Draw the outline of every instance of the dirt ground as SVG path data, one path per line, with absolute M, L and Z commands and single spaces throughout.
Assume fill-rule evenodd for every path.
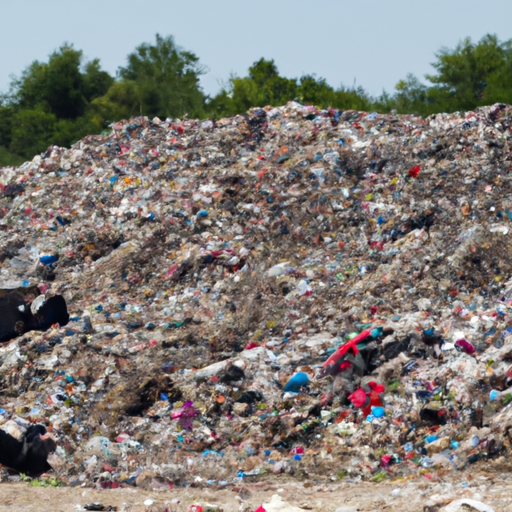
M 344 483 L 336 482 L 325 485 L 280 481 L 266 483 L 246 484 L 242 487 L 217 490 L 198 488 L 181 488 L 170 491 L 155 492 L 132 488 L 109 490 L 100 490 L 85 488 L 42 488 L 32 487 L 24 483 L 15 484 L 5 483 L 0 484 L 0 512 L 36 511 L 41 512 L 50 512 L 83 510 L 85 504 L 99 502 L 106 506 L 117 506 L 119 511 L 164 511 L 159 506 L 176 499 L 182 503 L 171 505 L 172 512 L 187 512 L 192 503 L 204 504 L 209 503 L 219 506 L 226 512 L 245 511 L 252 512 L 261 504 L 269 501 L 273 494 L 278 494 L 286 501 L 305 510 L 333 512 L 339 507 L 344 512 L 378 512 L 382 511 L 399 512 L 433 512 L 437 510 L 436 506 L 463 497 L 479 500 L 493 507 L 496 512 L 512 512 L 512 474 L 482 474 L 460 473 L 450 478 L 444 478 L 434 482 L 425 479 L 403 480 L 378 483 L 360 482 Z M 143 502 L 149 498 L 154 499 L 154 505 L 149 509 Z

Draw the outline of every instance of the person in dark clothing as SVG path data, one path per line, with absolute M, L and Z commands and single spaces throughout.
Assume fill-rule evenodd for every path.
M 0 429 L 0 464 L 6 467 L 31 476 L 37 476 L 52 469 L 47 460 L 48 456 L 55 451 L 57 445 L 55 441 L 47 432 L 43 425 L 33 425 L 27 430 L 22 441 L 20 441 L 4 431 Z

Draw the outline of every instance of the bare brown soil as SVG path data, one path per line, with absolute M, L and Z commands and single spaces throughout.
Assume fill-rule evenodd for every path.
M 187 512 L 192 503 L 209 503 L 219 506 L 226 512 L 253 511 L 261 504 L 269 501 L 273 494 L 278 494 L 291 504 L 306 510 L 333 512 L 340 507 L 346 507 L 345 512 L 378 512 L 382 511 L 399 512 L 433 512 L 442 504 L 464 497 L 479 500 L 493 507 L 496 512 L 512 512 L 512 477 L 508 474 L 470 474 L 458 473 L 455 477 L 432 482 L 425 479 L 406 480 L 378 483 L 359 482 L 351 483 L 337 483 L 316 486 L 308 483 L 282 482 L 247 484 L 242 487 L 219 490 L 191 488 L 160 492 L 129 488 L 110 490 L 100 490 L 85 488 L 35 488 L 24 483 L 14 484 L 0 484 L 0 512 L 36 511 L 41 512 L 50 512 L 83 510 L 85 503 L 100 502 L 106 506 L 118 506 L 118 511 L 135 512 L 148 510 L 143 501 L 149 498 L 154 500 L 153 510 L 158 510 L 158 506 L 175 499 L 182 500 L 177 512 Z

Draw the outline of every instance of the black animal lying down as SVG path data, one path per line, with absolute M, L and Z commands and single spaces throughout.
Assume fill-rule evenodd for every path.
M 56 442 L 50 437 L 43 425 L 35 425 L 28 428 L 23 440 L 19 441 L 11 435 L 0 429 L 0 464 L 16 471 L 32 476 L 36 476 L 52 469 L 47 460 L 48 456 L 56 450 Z
M 34 330 L 45 330 L 57 323 L 62 326 L 67 324 L 69 320 L 66 303 L 63 297 L 58 295 L 48 299 L 39 309 L 34 316 L 31 311 L 30 304 L 26 302 L 23 296 L 17 292 L 12 292 L 0 298 L 0 342 L 8 341 L 29 331 Z

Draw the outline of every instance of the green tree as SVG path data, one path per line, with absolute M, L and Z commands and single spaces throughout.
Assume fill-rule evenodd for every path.
M 18 166 L 25 162 L 26 158 L 12 153 L 9 150 L 2 146 L 0 146 L 0 167 L 9 166 Z
M 268 105 L 280 105 L 296 98 L 298 92 L 297 81 L 280 76 L 274 61 L 262 58 L 249 67 L 248 76 L 244 77 L 231 76 L 227 84 L 222 87 L 218 94 L 208 100 L 207 109 L 209 115 L 216 117 L 230 116 L 242 113 L 253 107 L 262 107 Z
M 436 54 L 437 61 L 432 64 L 438 74 L 427 75 L 427 79 L 439 89 L 440 96 L 444 96 L 444 101 L 439 103 L 439 107 L 445 106 L 450 110 L 470 110 L 480 105 L 489 104 L 498 101 L 512 102 L 512 41 L 500 42 L 497 36 L 487 34 L 476 45 L 468 37 L 460 42 L 454 50 L 444 48 Z M 450 104 L 444 104 L 447 99 Z
M 400 80 L 395 87 L 395 95 L 390 95 L 384 92 L 375 104 L 376 109 L 380 111 L 388 111 L 395 110 L 401 113 L 416 113 L 424 115 L 428 113 L 429 103 L 429 87 L 421 82 L 418 78 L 411 74 L 408 74 L 405 80 Z
M 358 110 L 367 111 L 373 109 L 372 99 L 364 89 L 360 86 L 356 88 L 354 87 L 350 88 L 342 86 L 338 89 L 335 89 L 331 86 L 322 78 L 317 79 L 312 75 L 306 75 L 300 78 L 299 92 L 299 96 L 302 102 L 308 104 L 314 104 L 324 108 L 331 107 L 346 110 Z
M 85 64 L 82 70 L 82 52 L 74 49 L 72 45 L 64 44 L 59 50 L 52 53 L 47 63 L 33 62 L 12 85 L 12 103 L 19 109 L 40 109 L 53 114 L 60 119 L 75 119 L 85 114 L 88 103 L 95 98 L 105 94 L 113 82 L 113 78 L 101 70 L 97 59 Z
M 298 92 L 296 79 L 290 79 L 280 76 L 274 60 L 268 61 L 262 58 L 250 67 L 248 79 L 253 83 L 256 89 L 259 106 L 271 105 L 275 106 L 283 104 L 295 98 Z M 235 86 L 235 94 L 236 92 L 236 84 Z
M 81 52 L 73 49 L 72 47 L 64 46 L 60 51 L 52 54 L 47 65 L 43 65 L 42 99 L 48 103 L 50 110 L 56 117 L 66 119 L 74 119 L 84 114 L 86 106 L 86 99 L 84 95 L 84 90 L 83 77 L 80 71 Z
M 13 154 L 8 149 L 12 140 L 12 131 L 14 111 L 6 95 L 0 95 L 0 167 L 10 165 L 20 165 L 25 159 L 19 155 Z
M 234 76 L 230 78 L 227 90 L 221 91 L 221 96 L 231 98 L 231 102 L 226 104 L 227 108 L 224 115 L 232 115 L 244 112 L 253 107 L 271 105 L 277 106 L 294 99 L 297 95 L 297 83 L 295 79 L 289 79 L 280 76 L 274 61 L 262 58 L 249 68 L 248 76 L 242 78 Z
M 106 94 L 92 101 L 90 107 L 90 112 L 96 122 L 103 126 L 107 123 L 110 123 L 121 119 L 125 119 L 142 114 L 141 109 L 142 106 L 139 100 L 137 85 L 132 81 L 124 80 L 122 81 L 117 81 L 111 86 Z
M 53 142 L 54 134 L 57 120 L 54 114 L 45 112 L 40 109 L 28 110 L 30 109 L 24 109 L 17 112 L 13 117 L 13 126 L 10 147 L 11 152 L 29 158 L 34 155 L 43 151 Z
M 192 116 L 200 116 L 203 112 L 203 107 L 205 98 L 199 83 L 200 76 L 205 72 L 205 68 L 200 64 L 197 56 L 178 47 L 171 36 L 163 37 L 157 34 L 155 45 L 144 43 L 137 47 L 135 51 L 128 56 L 127 66 L 120 68 L 119 73 L 121 79 L 135 84 L 136 101 L 142 114 L 147 116 L 174 117 L 181 116 L 186 113 Z
M 313 104 L 324 108 L 331 107 L 346 109 L 354 109 L 367 110 L 371 109 L 372 101 L 368 94 L 361 87 L 349 89 L 342 86 L 336 90 L 322 78 L 317 78 L 313 75 L 304 75 L 298 80 L 280 76 L 275 61 L 262 58 L 256 62 L 249 68 L 247 77 L 240 77 L 232 76 L 229 81 L 216 96 L 209 100 L 207 109 L 210 115 L 217 117 L 233 115 L 244 112 L 253 107 L 271 105 L 275 106 L 282 105 L 292 100 L 296 100 L 306 104 Z
M 492 104 L 497 102 L 512 103 L 512 40 L 502 42 L 494 35 L 487 34 L 477 44 L 466 38 L 453 49 L 442 48 L 436 55 L 436 60 L 432 65 L 437 73 L 426 75 L 426 79 L 433 85 L 426 85 L 412 75 L 408 75 L 406 79 L 398 82 L 393 95 L 383 94 L 376 103 L 378 109 L 387 111 L 394 109 L 401 113 L 416 113 L 428 116 L 433 113 L 472 110 L 479 106 Z
M 306 75 L 300 78 L 300 83 L 298 89 L 298 97 L 302 103 L 319 105 L 324 106 L 331 106 L 335 107 L 336 95 L 334 90 L 323 78 L 317 79 L 312 75 Z
M 212 98 L 207 98 L 206 107 L 207 116 L 212 117 L 216 119 L 229 116 L 236 114 L 230 85 L 224 85 L 218 93 Z
M 35 61 L 27 67 L 20 77 L 12 81 L 10 94 L 2 97 L 0 103 L 0 146 L 4 147 L 3 153 L 5 162 L 13 154 L 29 158 L 38 152 L 44 151 L 51 143 L 67 146 L 86 135 L 101 130 L 101 124 L 97 119 L 93 119 L 89 111 L 90 102 L 106 93 L 115 80 L 110 75 L 101 69 L 97 59 L 82 65 L 82 52 L 74 49 L 72 45 L 65 44 L 49 56 L 48 62 Z
M 87 101 L 87 103 L 106 94 L 115 81 L 113 77 L 107 72 L 101 69 L 99 59 L 95 59 L 85 64 L 83 74 L 83 93 Z
M 0 103 L 0 146 L 9 147 L 12 137 L 12 128 L 13 110 L 11 106 Z
M 364 88 L 360 86 L 356 88 L 347 88 L 343 86 L 336 90 L 335 91 L 335 97 L 332 106 L 340 109 L 349 110 L 356 110 L 367 111 L 374 110 L 373 100 L 364 89 Z

